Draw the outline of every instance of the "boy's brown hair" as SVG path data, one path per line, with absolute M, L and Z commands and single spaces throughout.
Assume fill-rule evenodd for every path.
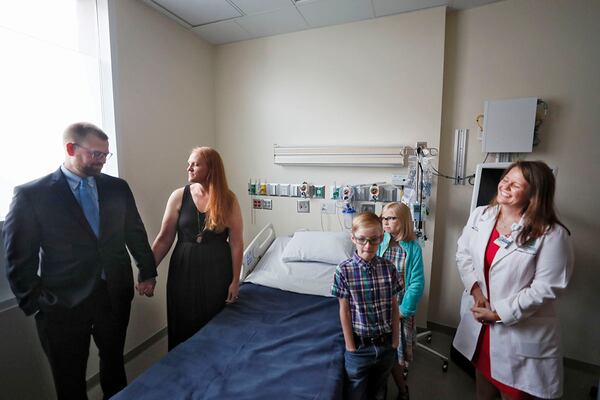
M 358 229 L 370 227 L 374 227 L 379 228 L 383 235 L 383 228 L 379 217 L 375 213 L 369 212 L 364 212 L 359 214 L 353 219 L 352 226 L 352 234 L 354 234 Z

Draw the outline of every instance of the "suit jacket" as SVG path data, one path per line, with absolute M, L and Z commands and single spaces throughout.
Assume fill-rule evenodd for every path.
M 6 251 L 6 266 L 8 280 L 20 306 L 28 316 L 39 310 L 49 311 L 56 307 L 71 308 L 79 304 L 90 295 L 104 270 L 109 294 L 114 304 L 130 303 L 134 295 L 131 262 L 127 249 L 131 252 L 139 268 L 139 282 L 157 276 L 156 267 L 144 226 L 138 213 L 133 195 L 128 185 L 124 180 L 103 174 L 96 177 L 99 203 L 100 233 L 97 238 L 88 223 L 60 168 L 53 173 L 34 181 L 15 188 L 13 200 L 3 228 L 4 243 Z

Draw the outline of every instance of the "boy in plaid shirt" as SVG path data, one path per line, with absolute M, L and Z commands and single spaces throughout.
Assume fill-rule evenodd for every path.
M 346 399 L 385 399 L 387 380 L 394 363 L 399 340 L 399 312 L 397 296 L 400 290 L 399 276 L 395 267 L 392 263 L 376 255 L 378 245 L 383 239 L 383 229 L 379 218 L 373 213 L 361 213 L 353 220 L 352 239 L 357 249 L 352 258 L 343 262 L 337 267 L 332 288 L 332 294 L 338 297 L 340 306 L 340 318 L 346 346 L 345 359 L 345 367 L 349 380 Z

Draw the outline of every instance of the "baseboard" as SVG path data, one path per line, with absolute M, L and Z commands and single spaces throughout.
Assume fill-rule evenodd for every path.
M 579 371 L 593 374 L 600 377 L 600 366 L 582 361 L 566 357 L 564 357 L 564 363 L 565 367 L 571 368 Z
M 133 359 L 153 345 L 162 339 L 167 336 L 167 327 L 165 327 L 140 344 L 129 351 L 124 355 L 124 360 L 126 364 Z M 99 384 L 99 372 L 87 379 L 87 390 L 89 390 L 93 387 Z
M 4 312 L 12 309 L 17 307 L 18 305 L 17 300 L 14 298 L 9 298 L 9 299 L 2 301 L 0 301 L 0 314 Z
M 590 373 L 595 375 L 600 376 L 600 365 L 597 365 L 582 361 L 566 357 L 564 357 L 564 365 L 569 368 L 583 372 Z M 427 329 L 433 331 L 441 333 L 452 336 L 454 336 L 456 332 L 456 328 L 433 322 L 429 321 L 427 323 Z
M 427 329 L 433 331 L 449 335 L 450 336 L 454 336 L 456 332 L 456 328 L 429 321 L 427 323 Z

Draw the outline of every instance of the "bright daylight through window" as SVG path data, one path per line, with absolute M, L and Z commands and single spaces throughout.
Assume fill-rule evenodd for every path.
M 0 48 L 3 52 L 0 67 L 0 220 L 4 219 L 9 207 L 14 187 L 52 172 L 58 168 L 64 157 L 62 146 L 62 133 L 67 125 L 80 121 L 91 122 L 101 127 L 110 137 L 110 151 L 116 153 L 110 70 L 110 55 L 108 36 L 107 0 L 0 0 Z M 117 159 L 113 156 L 106 164 L 104 171 L 113 175 L 117 174 Z

